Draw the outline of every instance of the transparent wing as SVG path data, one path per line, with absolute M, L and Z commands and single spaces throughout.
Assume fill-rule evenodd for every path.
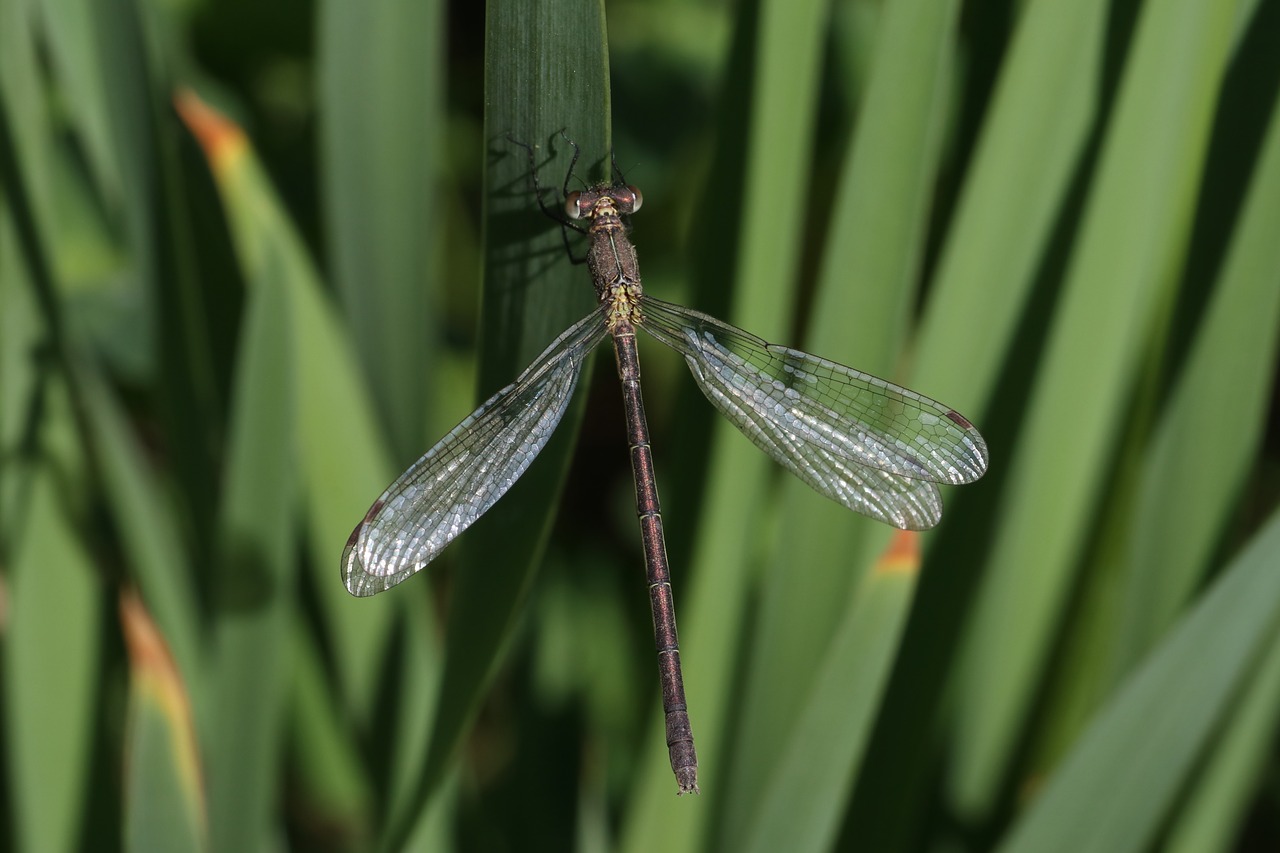
M 588 353 L 606 336 L 605 316 L 597 310 L 565 331 L 515 381 L 490 398 L 435 445 L 386 490 L 352 532 L 342 556 L 343 580 L 352 595 L 368 596 L 392 587 L 421 569 L 496 502 L 525 471 L 544 446 L 564 414 Z
M 642 301 L 643 329 L 684 356 L 696 382 L 710 401 L 759 447 L 817 491 L 851 509 L 904 529 L 926 529 L 941 520 L 941 497 L 935 483 L 962 484 L 978 479 L 987 470 L 987 445 L 972 424 L 950 408 L 892 383 L 801 351 L 774 345 L 700 312 L 645 296 Z

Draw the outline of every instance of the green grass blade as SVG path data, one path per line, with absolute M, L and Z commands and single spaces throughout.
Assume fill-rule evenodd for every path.
M 431 383 L 430 354 L 439 349 L 441 288 L 435 282 L 444 270 L 438 259 L 443 216 L 437 184 L 444 158 L 443 93 L 444 9 L 440 1 L 357 4 L 338 1 L 320 4 L 319 55 L 323 172 L 330 267 L 363 367 L 363 373 L 388 434 L 395 458 L 406 465 L 424 451 L 423 421 Z
M 755 812 L 748 815 L 745 825 L 728 834 L 725 848 L 765 853 L 776 850 L 817 851 L 830 850 L 841 819 L 841 808 L 849 796 L 854 774 L 872 727 L 886 679 L 896 657 L 898 640 L 906 620 L 920 568 L 919 535 L 902 531 L 861 583 L 827 654 L 814 668 L 813 687 L 791 725 L 780 726 L 774 735 L 784 740 L 776 770 L 764 781 L 766 789 Z
M 27 40 L 17 3 L 0 3 L 0 113 L 0 182 L 5 187 L 0 199 L 0 547 L 7 558 L 16 530 L 14 523 L 26 487 L 13 461 L 18 458 L 38 401 L 46 367 L 30 357 L 57 328 L 60 315 L 52 291 L 40 224 L 48 215 L 48 167 L 41 157 L 47 145 L 45 118 L 34 83 L 35 57 Z
M 1182 786 L 1188 782 L 1198 757 L 1218 731 L 1235 698 L 1256 672 L 1275 642 L 1280 611 L 1280 514 L 1275 514 L 1198 603 L 1099 714 L 1001 847 L 1002 853 L 1105 850 L 1114 853 L 1151 849 L 1163 820 L 1169 816 Z
M 125 593 L 120 603 L 120 616 L 130 661 L 129 702 L 123 775 L 126 789 L 124 823 L 125 848 L 132 851 L 173 851 L 204 850 L 209 847 L 205 794 L 191 699 L 159 626 L 153 622 L 136 595 Z
M 123 214 L 131 227 L 138 227 L 144 199 L 130 189 L 141 186 L 137 146 L 139 130 L 145 127 L 134 111 L 140 106 L 127 89 L 138 71 L 138 55 L 120 55 L 122 27 L 112 25 L 111 14 L 132 11 L 129 4 L 120 4 L 114 10 L 107 4 L 86 4 L 54 0 L 38 4 L 52 60 L 70 107 L 67 114 L 75 125 L 98 190 L 108 206 Z
M 251 289 L 233 398 L 226 479 L 221 518 L 209 699 L 208 768 L 212 849 L 220 851 L 255 849 L 265 844 L 273 829 L 271 804 L 281 754 L 290 661 L 289 624 L 294 612 L 296 542 L 292 524 L 298 477 L 293 398 L 297 390 L 292 348 L 292 329 L 285 290 L 285 259 L 276 251 L 266 253 L 261 278 Z
M 77 447 L 65 385 L 46 376 L 44 410 L 38 434 L 38 456 L 6 473 L 24 484 L 22 504 L 14 519 L 6 519 L 8 623 L 3 644 L 4 709 L 7 775 L 15 844 L 22 850 L 67 851 L 75 849 L 86 804 L 94 728 L 99 697 L 102 594 L 91 554 L 82 540 L 82 520 L 75 514 L 71 498 L 83 499 L 85 462 Z
M 60 303 L 55 288 L 52 236 L 38 228 L 52 212 L 50 164 L 32 146 L 48 145 L 44 112 L 33 97 L 31 52 L 20 49 L 5 60 L 3 71 L 18 74 L 18 81 L 4 79 L 0 93 L 0 278 L 0 428 L 0 552 L 4 605 L 0 618 L 6 787 L 5 816 L 11 823 L 10 837 L 18 848 L 55 851 L 75 849 L 90 787 L 95 726 L 94 712 L 100 701 L 102 592 L 92 550 L 85 541 L 85 502 L 90 491 L 91 461 L 80 443 L 79 402 L 67 372 L 71 360 Z M 15 22 L 16 10 L 0 7 L 0 21 Z
M 50 143 L 54 136 L 48 107 L 40 85 L 40 66 L 36 46 L 34 11 L 28 4 L 8 0 L 0 4 L 0 107 L 6 111 L 5 131 L 12 136 L 13 157 L 26 182 L 26 195 L 32 208 L 28 215 L 41 234 L 49 235 L 54 221 L 53 170 L 50 161 L 55 150 Z
M 1219 81 L 1222 77 L 1234 13 L 1232 4 L 1180 1 L 1144 7 L 1084 215 L 1082 227 L 1017 452 L 1012 459 L 1000 526 L 957 680 L 956 757 L 949 790 L 962 812 L 984 809 L 995 795 L 1048 650 L 1051 633 L 1069 590 L 1070 574 L 1081 553 L 1090 512 L 1105 485 L 1105 470 L 1138 365 L 1143 332 L 1161 309 L 1162 289 L 1181 260 Z
M 1159 637 L 1194 593 L 1255 460 L 1264 433 L 1280 333 L 1280 244 L 1273 238 L 1280 226 L 1280 106 L 1273 106 L 1269 130 L 1234 233 L 1233 242 L 1209 302 L 1185 368 L 1161 416 L 1144 469 L 1125 588 L 1120 640 L 1113 647 L 1117 674 Z
M 131 0 L 113 3 L 83 3 L 48 0 L 38 4 L 44 26 L 42 35 L 58 90 L 66 96 L 69 108 L 63 115 L 73 133 L 75 148 L 64 149 L 69 159 L 64 177 L 74 176 L 68 184 L 92 200 L 93 214 L 108 216 L 118 267 L 108 270 L 91 270 L 89 275 L 71 275 L 67 265 L 80 260 L 73 255 L 57 258 L 67 280 L 93 289 L 98 299 L 86 302 L 77 316 L 113 367 L 132 377 L 144 376 L 155 367 L 156 314 L 151 296 L 161 281 L 157 259 L 162 252 L 159 226 L 166 214 L 156 209 L 157 155 L 150 100 L 154 87 L 139 11 Z M 88 174 L 77 174 L 76 156 L 83 152 Z M 61 217 L 48 236 L 57 236 L 67 220 Z
M 1280 636 L 1273 635 L 1270 647 L 1254 672 L 1230 718 L 1221 728 L 1223 735 L 1201 772 L 1196 774 L 1192 793 L 1178 810 L 1167 835 L 1166 850 L 1172 853 L 1195 853 L 1199 851 L 1231 849 L 1247 816 L 1253 793 L 1266 779 L 1268 756 L 1273 753 L 1276 737 L 1275 720 L 1280 717 Z
M 372 711 L 380 670 L 378 663 L 391 625 L 409 600 L 393 596 L 354 602 L 341 583 L 338 560 L 348 535 L 392 477 L 384 444 L 373 422 L 373 410 L 358 373 L 356 361 L 331 305 L 323 297 L 313 266 L 247 144 L 243 132 L 191 97 L 182 97 L 179 106 L 185 120 L 204 147 L 221 193 L 236 249 L 251 285 L 278 276 L 288 298 L 287 316 L 293 332 L 293 361 L 297 368 L 294 423 L 302 478 L 310 559 L 318 600 L 333 637 L 337 675 L 344 699 L 358 722 L 364 723 Z M 274 258 L 275 267 L 267 268 L 268 258 Z
M 317 645 L 302 620 L 294 619 L 290 628 L 291 690 L 286 738 L 292 767 L 296 768 L 300 798 L 325 816 L 322 829 L 307 841 L 338 850 L 369 850 L 379 812 L 373 807 L 373 787 L 357 751 L 358 742 L 351 737 L 340 707 L 334 700 Z M 421 756 L 419 749 L 409 754 Z
M 397 685 L 400 713 L 397 727 L 390 741 L 394 746 L 391 756 L 388 817 L 390 824 L 396 826 L 412 824 L 407 848 L 434 851 L 446 851 L 455 794 L 448 781 L 434 794 L 426 808 L 415 796 L 428 751 L 443 663 L 434 632 L 440 629 L 431 621 L 412 613 L 404 621 L 405 642 L 399 670 L 390 674 Z M 419 839 L 426 839 L 425 846 L 416 846 Z
M 948 517 L 955 519 L 958 502 L 992 495 L 1009 469 L 1010 443 L 1002 440 L 993 404 L 1010 405 L 1011 394 L 1001 394 L 1000 379 L 1010 360 L 1021 357 L 1013 347 L 1055 227 L 1069 200 L 1070 182 L 1086 152 L 1101 100 L 1101 82 L 1107 39 L 1108 3 L 1041 0 L 1025 4 L 997 69 L 989 102 L 980 105 L 982 120 L 945 238 L 918 332 L 910 385 L 947 403 L 975 421 L 991 441 L 992 470 L 983 481 L 948 495 Z M 978 548 L 986 529 L 980 518 L 967 517 L 959 530 L 944 519 L 942 549 L 930 549 L 910 626 L 850 816 L 846 820 L 847 840 L 891 850 L 917 834 L 916 824 L 929 812 L 937 756 L 918 736 L 939 726 L 944 688 L 955 661 L 975 582 L 983 570 Z M 1000 16 L 989 14 L 976 30 L 995 41 Z
M 902 2 L 886 8 L 879 28 L 871 76 L 833 211 L 807 349 L 882 376 L 895 375 L 918 282 L 930 201 L 936 176 L 940 132 L 946 112 L 956 3 Z M 887 539 L 887 531 L 812 492 L 790 476 L 781 482 L 782 532 L 763 580 L 759 620 L 747 673 L 741 725 L 735 744 L 724 828 L 728 849 L 743 849 L 749 838 L 775 837 L 779 832 L 760 823 L 763 792 L 774 791 L 773 768 L 785 758 L 781 753 L 807 726 L 798 716 L 820 675 L 811 662 L 822 659 L 840 623 L 866 613 L 850 594 Z M 810 758 L 847 770 L 859 750 L 850 742 L 850 750 L 825 749 Z M 812 808 L 836 809 L 848 785 L 812 791 Z M 881 699 L 878 687 L 860 693 L 846 714 L 866 717 Z M 841 772 L 824 766 L 810 777 L 826 779 Z M 791 567 L 804 567 L 802 580 Z M 784 819 L 786 811 L 769 813 Z
M 528 160 L 524 151 L 506 138 L 541 146 L 536 157 L 543 186 L 560 187 L 568 167 L 570 149 L 557 134 L 562 127 L 583 150 L 579 179 L 598 179 L 607 175 L 608 64 L 601 3 L 592 2 L 496 0 L 487 7 L 485 139 L 488 153 L 483 214 L 485 274 L 479 400 L 511 381 L 558 334 L 593 308 L 592 290 L 585 270 L 569 268 L 558 226 L 542 215 L 531 191 Z M 450 614 L 438 717 L 416 801 L 424 803 L 443 777 L 498 662 L 542 554 L 581 412 L 581 395 L 566 415 L 554 439 L 511 491 L 454 546 L 461 565 Z M 390 835 L 393 849 L 406 835 L 403 827 Z M 546 203 L 558 204 L 558 193 L 552 192 Z
M 915 380 L 920 389 L 977 419 L 997 390 L 996 384 L 1058 217 L 1065 202 L 1072 176 L 1081 161 L 1099 106 L 1100 79 L 1106 42 L 1107 4 L 1101 0 L 1036 0 L 1026 5 L 1009 49 L 947 237 L 920 329 Z M 993 453 L 993 465 L 1002 464 L 998 447 Z
M 733 309 L 726 319 L 763 337 L 778 340 L 790 329 L 800 252 L 808 161 L 815 125 L 821 51 L 827 8 L 821 1 L 763 2 L 753 40 L 754 52 L 747 133 L 749 140 L 743 174 L 734 178 L 743 191 L 741 211 L 729 210 L 726 215 L 738 215 L 739 238 L 726 242 L 739 247 Z M 700 761 L 699 777 L 709 799 L 720 800 L 729 791 L 726 742 L 733 712 L 730 688 L 763 531 L 767 530 L 769 460 L 727 423 L 719 420 L 714 425 L 703 510 L 689 568 L 672 571 L 689 712 Z M 700 803 L 675 803 L 675 786 L 668 760 L 661 714 L 655 714 L 643 750 L 640 782 L 624 828 L 623 850 L 684 850 L 696 848 L 708 823 L 709 807 Z
M 202 662 L 200 616 L 191 566 L 184 550 L 175 512 L 148 468 L 148 463 L 130 432 L 118 401 L 114 399 L 100 377 L 82 369 L 78 375 L 94 452 L 101 465 L 102 485 L 122 539 L 126 563 L 131 567 L 131 575 L 173 655 L 179 671 L 191 680 L 188 688 L 202 687 L 198 677 Z
M 1226 530 L 1260 447 L 1271 384 L 1280 312 L 1280 275 L 1272 271 L 1279 258 L 1270 238 L 1275 229 L 1276 164 L 1279 138 L 1273 130 L 1270 146 L 1265 137 L 1274 104 L 1248 110 L 1254 129 L 1245 131 L 1236 98 L 1227 97 L 1220 103 L 1209 163 L 1217 168 L 1204 175 L 1180 313 L 1188 319 L 1154 338 L 1152 364 L 1146 372 L 1119 456 L 1123 461 L 1101 514 L 1104 519 L 1068 624 L 1064 628 L 1053 685 L 1029 765 L 1032 776 L 1047 772 L 1076 739 L 1089 716 L 1176 618 L 1212 568 L 1211 558 Z M 1159 400 L 1162 360 L 1175 372 L 1168 402 Z M 1240 149 L 1224 157 L 1224 143 Z M 1169 345 L 1185 337 L 1187 345 Z
M 240 131 L 189 97 L 180 102 L 182 114 L 203 144 L 224 197 L 233 237 L 253 289 L 270 286 L 283 288 L 285 303 L 281 320 L 291 330 L 288 358 L 296 370 L 296 389 L 290 396 L 298 408 L 289 418 L 295 432 L 281 448 L 295 446 L 302 479 L 315 592 L 330 633 L 341 700 L 357 726 L 369 724 L 383 673 L 379 661 L 390 628 L 404 611 L 414 609 L 416 618 L 428 618 L 417 610 L 421 595 L 386 596 L 370 601 L 352 600 L 340 581 L 338 558 L 348 533 L 391 477 L 382 442 L 373 424 L 372 409 L 358 379 L 356 364 L 332 309 L 322 297 L 310 262 L 261 174 Z M 430 726 L 431 714 L 418 706 L 415 724 Z

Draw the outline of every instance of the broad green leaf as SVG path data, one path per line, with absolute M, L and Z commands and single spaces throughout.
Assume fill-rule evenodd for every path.
M 355 359 L 333 309 L 322 294 L 312 264 L 263 175 L 242 130 L 201 103 L 193 94 L 185 93 L 178 98 L 179 112 L 203 147 L 222 196 L 233 240 L 251 287 L 270 281 L 285 287 L 285 315 L 290 323 L 295 387 L 291 398 L 299 409 L 291 416 L 296 442 L 315 587 L 333 639 L 338 673 L 346 704 L 361 723 L 366 722 L 375 694 L 383 645 L 396 616 L 410 602 L 389 597 L 362 602 L 354 601 L 341 583 L 339 559 L 349 533 L 391 479 L 391 467 L 373 420 L 373 409 L 359 377 Z
M 146 459 L 130 433 L 120 407 L 100 378 L 85 369 L 78 373 L 94 448 L 102 466 L 103 482 L 134 580 L 174 657 L 179 672 L 188 682 L 187 689 L 199 688 L 202 662 L 199 631 L 200 619 L 193 583 L 193 572 L 183 547 L 173 506 L 162 493 Z
M 1280 222 L 1280 107 L 1271 109 L 1270 129 L 1258 149 L 1260 157 L 1242 207 L 1230 249 L 1169 404 L 1163 409 L 1144 469 L 1125 592 L 1123 636 L 1115 648 L 1117 675 L 1161 634 L 1194 593 L 1244 483 L 1251 472 L 1266 425 L 1266 414 L 1275 373 L 1280 310 L 1280 242 L 1273 239 Z
M 132 377 L 146 376 L 155 366 L 156 314 L 151 297 L 159 283 L 159 224 L 165 217 L 155 209 L 158 158 L 150 104 L 153 83 L 140 12 L 131 0 L 86 3 L 73 0 L 42 0 L 37 4 L 42 22 L 41 42 L 47 47 L 51 70 L 59 92 L 67 98 L 68 109 L 62 114 L 89 169 L 84 177 L 69 163 L 60 176 L 84 201 L 92 196 L 108 218 L 120 252 L 118 268 L 75 277 L 77 285 L 88 292 L 67 303 L 112 367 Z M 71 284 L 78 252 L 60 253 L 54 259 L 63 275 L 62 288 Z M 61 219 L 48 235 L 51 239 L 68 230 L 68 211 L 64 206 Z
M 76 445 L 65 384 L 47 375 L 42 390 L 45 415 L 38 436 L 37 456 L 5 472 L 22 484 L 22 500 L 14 519 L 5 521 L 8 554 L 6 601 L 8 621 L 3 644 L 7 774 L 15 843 L 23 850 L 57 852 L 77 849 L 80 820 L 85 810 L 99 697 L 102 594 L 92 555 L 81 538 L 82 520 L 76 516 L 75 501 L 84 497 L 84 460 Z
M 280 252 L 267 249 L 262 278 L 251 290 L 233 393 L 226 482 L 220 519 L 211 660 L 207 757 L 212 847 L 219 852 L 263 848 L 275 828 L 271 809 L 282 750 L 290 657 L 289 626 L 294 614 L 296 541 L 293 532 L 294 501 L 299 477 L 294 422 L 297 371 L 292 357 L 293 327 L 281 278 L 287 274 Z
M 1276 736 L 1275 720 L 1280 716 L 1280 635 L 1273 633 L 1270 646 L 1261 656 L 1228 719 L 1220 728 L 1222 735 L 1201 772 L 1195 774 L 1193 791 L 1177 812 L 1167 835 L 1166 849 L 1175 853 L 1187 853 L 1215 849 L 1229 850 L 1237 840 L 1255 790 L 1264 783 L 1268 770 L 1268 757 L 1273 752 Z
M 916 380 L 922 389 L 977 419 L 996 393 L 1001 363 L 1007 356 L 1051 239 L 1055 221 L 1064 208 L 1074 171 L 1080 166 L 1097 115 L 1106 41 L 1107 4 L 1101 0 L 1031 0 L 1023 9 L 1000 73 L 947 235 L 934 284 L 921 324 Z M 998 449 L 992 464 L 1001 464 Z
M 950 797 L 963 814 L 982 813 L 995 796 L 1048 654 L 1053 629 L 1070 593 L 1071 573 L 1082 553 L 1091 511 L 1103 493 L 1109 461 L 1140 360 L 1142 336 L 1167 298 L 1170 276 L 1184 257 L 1186 234 L 1233 22 L 1233 4 L 1177 0 L 1144 6 L 1085 208 L 1081 227 L 1018 446 L 1011 459 L 999 529 L 956 679 L 955 762 L 949 778 Z
M 159 626 L 151 619 L 136 593 L 126 591 L 120 598 L 120 618 L 130 662 L 129 702 L 124 761 L 125 796 L 124 835 L 126 849 L 133 851 L 191 851 L 208 849 L 207 808 L 191 699 Z
M 946 105 L 956 4 L 929 1 L 895 3 L 884 10 L 869 84 L 836 199 L 807 349 L 878 375 L 894 377 L 919 276 L 930 199 L 936 175 L 940 130 Z M 805 484 L 787 476 L 782 483 L 782 532 L 763 578 L 759 624 L 752 640 L 740 731 L 735 742 L 724 826 L 732 848 L 743 848 L 749 838 L 770 837 L 782 827 L 761 829 L 762 792 L 771 789 L 788 742 L 802 735 L 799 711 L 821 674 L 796 662 L 823 658 L 838 628 L 863 611 L 851 594 L 887 538 L 884 529 L 813 493 Z M 847 770 L 858 750 L 828 750 L 810 757 L 836 766 L 814 771 L 813 778 Z M 869 717 L 881 699 L 879 689 L 863 691 L 846 714 Z M 811 789 L 813 808 L 836 808 L 845 786 L 835 786 L 826 799 Z M 843 665 L 852 668 L 860 663 L 848 658 Z M 802 575 L 787 566 L 803 566 Z
M 920 569 L 919 533 L 900 531 L 872 570 L 861 579 L 827 653 L 815 667 L 812 686 L 792 725 L 779 727 L 777 734 L 784 738 L 777 767 L 763 780 L 765 789 L 758 810 L 746 816 L 745 824 L 726 831 L 727 848 L 748 851 L 823 851 L 831 848 L 841 817 L 840 808 L 849 797 L 855 773 L 876 716 L 886 679 L 893 663 Z
M 735 236 L 714 249 L 734 252 L 733 309 L 725 319 L 760 336 L 775 340 L 788 331 L 794 310 L 795 271 L 800 257 L 807 155 L 813 142 L 820 74 L 820 49 L 827 17 L 825 2 L 768 2 L 748 4 L 739 26 L 756 27 L 738 36 L 742 45 L 753 45 L 754 60 L 745 99 L 748 146 L 740 152 L 742 172 L 728 178 L 742 189 L 741 206 L 723 211 Z M 681 625 L 681 654 L 691 726 L 699 755 L 699 779 L 709 798 L 719 800 L 729 790 L 726 736 L 735 712 L 730 693 L 750 590 L 760 567 L 755 556 L 768 546 L 764 516 L 771 508 L 766 494 L 771 462 L 729 424 L 717 419 L 713 427 L 704 504 L 689 565 L 672 567 L 674 598 Z M 641 758 L 640 777 L 622 834 L 622 850 L 690 850 L 698 847 L 711 815 L 707 804 L 675 802 L 676 785 L 669 765 L 662 714 L 654 714 Z
M 443 264 L 439 262 L 445 206 L 438 187 L 446 131 L 439 120 L 443 105 L 445 26 L 443 3 L 410 1 L 364 4 L 333 0 L 320 4 L 319 56 L 323 171 L 330 266 L 362 365 L 362 372 L 388 434 L 394 457 L 405 466 L 424 451 L 423 421 L 433 376 L 430 357 L 440 350 Z
M 1274 515 L 1197 604 L 1149 656 L 1134 675 L 1102 710 L 1001 846 L 1003 853 L 1018 851 L 1106 851 L 1118 853 L 1151 849 L 1163 821 L 1170 816 L 1179 789 L 1188 782 L 1200 755 L 1215 736 L 1234 700 L 1276 643 L 1280 609 L 1280 515 Z
M 1001 394 L 1001 380 L 1010 362 L 1024 359 L 1016 337 L 1028 308 L 1058 220 L 1070 206 L 1071 180 L 1087 153 L 1101 101 L 1108 14 L 1106 2 L 1039 0 L 1023 4 L 1006 47 L 998 36 L 1000 13 L 990 6 L 972 20 L 982 35 L 985 62 L 998 63 L 988 101 L 970 106 L 981 111 L 972 153 L 959 178 L 963 184 L 940 238 L 942 249 L 923 310 L 908 384 L 966 413 L 989 438 L 992 468 L 983 481 L 948 495 L 950 517 L 954 522 L 958 502 L 993 495 L 1009 471 L 1011 444 L 996 415 L 1021 405 L 1015 394 Z M 984 569 L 980 549 L 987 526 L 969 516 L 956 525 L 944 523 L 938 548 L 930 548 L 903 649 L 851 814 L 846 818 L 846 842 L 889 849 L 911 842 L 934 794 L 937 757 L 918 735 L 938 727 L 944 686 L 953 668 L 974 585 Z M 964 65 L 969 87 L 978 68 Z
M 608 80 L 602 4 L 551 0 L 496 0 L 488 5 L 485 92 L 484 296 L 481 335 L 482 349 L 477 402 L 513 380 L 560 332 L 593 309 L 592 287 L 584 269 L 569 269 L 559 227 L 540 211 L 531 187 L 529 157 L 517 143 L 537 146 L 534 159 L 547 204 L 557 206 L 572 150 L 558 131 L 562 130 L 582 148 L 578 177 L 588 181 L 605 178 L 608 159 Z M 541 557 L 581 411 L 580 395 L 553 439 L 518 484 L 454 546 L 461 567 L 450 612 L 438 718 L 422 783 L 421 800 L 437 785 L 456 752 L 483 691 L 497 666 Z
M 292 761 L 298 768 L 300 793 L 313 808 L 326 815 L 324 838 L 310 839 L 335 849 L 368 850 L 378 817 L 372 802 L 372 789 L 357 752 L 357 743 L 351 738 L 339 707 L 333 701 L 317 648 L 301 620 L 294 619 L 290 627 L 291 697 L 285 738 Z M 420 750 L 413 754 L 420 759 Z

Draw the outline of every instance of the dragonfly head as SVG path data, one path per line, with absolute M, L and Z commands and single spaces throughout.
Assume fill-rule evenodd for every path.
M 643 200 L 641 192 L 635 186 L 607 186 L 584 191 L 573 191 L 566 196 L 564 208 L 567 216 L 573 221 L 583 218 L 594 219 L 597 215 L 608 212 L 623 216 L 633 214 L 641 208 Z

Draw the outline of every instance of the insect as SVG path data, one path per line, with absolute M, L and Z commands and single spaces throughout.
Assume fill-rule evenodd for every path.
M 925 529 L 939 523 L 942 505 L 938 484 L 965 484 L 982 477 L 988 463 L 988 448 L 976 428 L 958 412 L 903 387 L 807 353 L 770 343 L 705 314 L 655 298 L 643 292 L 635 248 L 628 238 L 628 218 L 642 207 L 642 193 L 621 180 L 570 193 L 568 175 L 563 189 L 565 224 L 587 233 L 587 262 L 598 301 L 597 308 L 563 332 L 516 380 L 486 401 L 422 456 L 379 497 L 353 531 L 342 554 L 342 576 L 347 589 L 356 597 L 381 593 L 422 569 L 503 495 L 542 450 L 564 414 L 588 355 L 607 337 L 612 338 L 621 386 L 658 658 L 668 749 L 679 793 L 697 792 L 697 760 L 684 692 L 675 614 L 654 467 L 641 391 L 636 332 L 640 328 L 681 355 L 709 401 L 760 448 L 818 492 L 852 510 L 903 529 Z M 542 207 L 532 148 L 527 145 L 535 192 Z M 574 153 L 569 176 L 581 152 L 570 140 Z

